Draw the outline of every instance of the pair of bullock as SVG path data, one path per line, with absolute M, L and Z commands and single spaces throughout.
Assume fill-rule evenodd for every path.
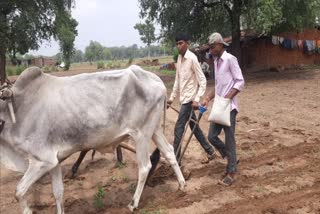
M 136 146 L 136 156 L 139 169 L 138 182 L 132 201 L 128 206 L 131 211 L 137 208 L 141 194 L 151 167 L 149 148 L 151 139 L 171 165 L 177 177 L 180 190 L 184 189 L 185 181 L 175 157 L 173 147 L 169 144 L 160 127 L 161 116 L 166 108 L 166 89 L 160 78 L 154 74 L 146 71 L 137 66 L 130 66 L 128 69 L 85 74 L 68 77 L 57 77 L 43 73 L 39 68 L 34 67 L 26 69 L 18 78 L 10 89 L 2 88 L 1 95 L 10 90 L 12 97 L 0 99 L 0 118 L 6 122 L 0 135 L 0 155 L 1 163 L 11 170 L 19 171 L 25 173 L 17 186 L 15 195 L 21 206 L 22 212 L 26 214 L 32 213 L 25 196 L 30 187 L 46 173 L 50 173 L 52 181 L 53 192 L 56 202 L 58 214 L 64 214 L 63 199 L 63 180 L 60 163 L 75 152 L 93 149 L 102 152 L 109 147 L 115 147 L 128 138 L 132 138 Z

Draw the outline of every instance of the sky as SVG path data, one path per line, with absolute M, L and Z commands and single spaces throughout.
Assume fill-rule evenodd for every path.
M 145 46 L 141 41 L 138 31 L 132 27 L 137 23 L 142 22 L 139 17 L 139 5 L 138 0 L 75 0 L 75 9 L 72 9 L 72 15 L 78 22 L 77 30 L 79 31 L 75 41 L 75 48 L 84 51 L 85 47 L 88 46 L 91 40 L 97 41 L 107 47 L 124 45 L 125 46 L 129 46 L 136 44 L 139 46 Z M 31 51 L 28 53 L 35 55 L 39 55 L 52 56 L 59 52 L 59 46 L 57 42 L 53 40 L 49 42 L 43 42 L 38 51 Z

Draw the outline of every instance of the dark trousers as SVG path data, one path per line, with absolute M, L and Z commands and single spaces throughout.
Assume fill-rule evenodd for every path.
M 232 110 L 230 114 L 231 125 L 230 127 L 218 124 L 211 122 L 209 130 L 208 139 L 213 146 L 217 149 L 223 158 L 227 157 L 228 164 L 227 162 L 226 172 L 229 173 L 235 173 L 237 170 L 237 162 L 236 151 L 235 134 L 235 130 L 236 120 L 237 110 Z M 223 128 L 225 135 L 225 143 L 222 142 L 218 136 Z
M 189 103 L 181 105 L 180 111 L 177 122 L 176 123 L 174 133 L 174 142 L 173 147 L 174 145 L 174 151 L 178 160 L 181 154 L 181 146 L 179 151 L 177 151 L 180 143 L 181 143 L 182 136 L 184 132 L 185 128 L 185 126 L 189 118 L 192 111 L 192 102 Z M 208 142 L 206 138 L 198 125 L 197 124 L 194 133 L 196 138 L 208 155 L 213 153 L 213 149 Z M 190 121 L 189 125 L 191 129 L 192 130 L 195 125 L 194 122 Z M 197 121 L 196 116 L 194 112 L 192 114 L 192 118 Z

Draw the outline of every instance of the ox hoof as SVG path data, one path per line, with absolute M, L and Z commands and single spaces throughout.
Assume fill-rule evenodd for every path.
M 136 209 L 137 208 L 133 206 L 131 202 L 128 206 L 129 210 L 132 212 L 134 212 Z
M 181 184 L 179 186 L 179 190 L 184 191 L 186 186 L 186 183 Z
M 31 209 L 30 208 L 26 208 L 23 210 L 23 214 L 32 214 L 33 213 Z

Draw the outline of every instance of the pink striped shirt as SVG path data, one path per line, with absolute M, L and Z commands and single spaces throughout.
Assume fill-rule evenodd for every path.
M 215 94 L 216 94 L 222 97 L 225 97 L 232 88 L 236 89 L 240 92 L 244 87 L 244 79 L 236 57 L 224 51 L 220 58 L 217 58 L 214 63 L 215 69 Z M 236 95 L 232 100 L 232 110 L 235 109 L 239 112 L 237 97 Z

